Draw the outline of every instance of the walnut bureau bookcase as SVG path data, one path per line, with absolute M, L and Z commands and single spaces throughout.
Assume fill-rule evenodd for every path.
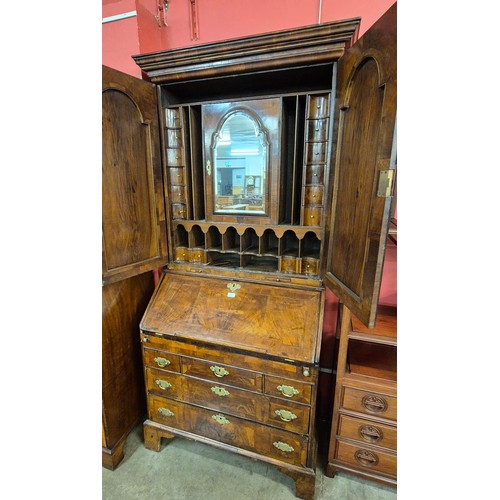
M 146 76 L 142 81 L 103 67 L 103 102 L 108 153 L 103 162 L 104 181 L 113 182 L 109 214 L 103 211 L 104 283 L 111 283 L 162 266 L 166 266 L 140 324 L 148 418 L 144 424 L 145 445 L 159 451 L 161 438 L 186 437 L 272 464 L 294 479 L 298 498 L 314 498 L 316 458 L 315 411 L 325 286 L 329 287 L 368 327 L 374 324 L 390 213 L 391 189 L 395 160 L 396 53 L 395 55 L 395 6 L 355 44 L 359 18 L 133 57 Z M 114 261 L 105 249 L 118 232 L 133 248 L 127 261 Z

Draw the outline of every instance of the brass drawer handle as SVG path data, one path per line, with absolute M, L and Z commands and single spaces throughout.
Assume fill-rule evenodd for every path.
M 163 390 L 165 390 L 173 386 L 172 385 L 172 384 L 168 382 L 163 380 L 158 379 L 154 382 Z
M 372 413 L 381 413 L 387 410 L 388 405 L 386 400 L 380 396 L 372 395 L 367 395 L 362 398 L 362 404 L 364 408 L 368 411 Z
M 298 390 L 291 386 L 283 385 L 279 385 L 278 387 L 277 385 L 277 390 L 281 392 L 285 397 L 292 397 L 300 393 L 299 392 Z
M 155 357 L 154 360 L 156 362 L 158 366 L 163 367 L 170 365 L 171 363 L 168 359 L 161 357 Z
M 280 419 L 286 422 L 289 422 L 297 418 L 297 416 L 291 412 L 287 410 L 281 409 L 283 410 L 275 410 L 275 414 L 280 417 Z
M 378 456 L 374 453 L 368 450 L 361 449 L 356 451 L 354 455 L 355 459 L 363 466 L 372 467 L 378 464 L 379 460 Z
M 280 442 L 282 441 L 276 441 L 278 442 L 273 442 L 273 446 L 274 446 L 278 449 L 284 452 L 289 453 L 294 451 L 294 448 L 286 443 Z
M 224 397 L 225 396 L 227 396 L 231 393 L 225 389 L 224 388 L 215 386 L 211 388 L 211 391 L 215 393 L 216 395 Z
M 221 425 L 226 425 L 230 423 L 223 415 L 213 415 L 212 418 L 214 420 Z
M 374 426 L 368 425 L 363 425 L 358 428 L 358 432 L 361 437 L 368 442 L 373 443 L 380 441 L 383 437 L 382 431 L 378 428 Z
M 210 369 L 215 375 L 216 376 L 220 378 L 225 376 L 229 375 L 229 372 L 222 367 L 216 366 L 211 366 Z
M 170 417 L 174 416 L 174 414 L 171 410 L 162 407 L 158 409 L 158 413 L 159 413 L 164 416 L 169 417 Z

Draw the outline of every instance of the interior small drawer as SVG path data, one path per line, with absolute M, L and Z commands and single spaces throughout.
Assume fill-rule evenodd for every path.
M 304 257 L 303 259 L 302 257 L 301 268 L 301 273 L 307 275 L 318 275 L 319 273 L 319 259 L 314 258 L 310 257 Z
M 258 392 L 262 392 L 263 378 L 263 374 L 219 363 L 183 357 L 182 360 L 182 373 L 190 376 L 199 377 L 209 381 L 219 382 L 225 384 L 252 390 Z
M 144 348 L 143 351 L 143 355 L 144 365 L 156 368 L 160 368 L 166 370 L 176 372 L 180 372 L 180 361 L 178 356 L 170 353 Z
M 183 139 L 182 130 L 178 129 L 167 129 L 167 146 L 170 148 L 178 148 L 183 146 Z
M 322 205 L 323 201 L 323 186 L 311 186 L 305 188 L 304 193 L 304 205 Z
M 200 248 L 199 247 L 195 248 L 190 248 L 189 251 L 189 261 L 192 263 L 205 263 L 206 261 L 206 254 L 204 248 Z
M 185 184 L 184 168 L 183 168 L 171 167 L 173 168 L 168 168 L 169 180 L 171 186 L 174 185 L 179 185 L 184 186 Z
M 351 410 L 361 412 L 370 415 L 374 415 L 393 420 L 396 420 L 397 416 L 397 398 L 393 396 L 388 396 L 384 394 L 347 387 L 345 387 L 342 403 L 342 407 L 347 410 Z
M 167 162 L 168 166 L 183 166 L 184 164 L 184 157 L 183 148 L 167 148 Z
M 298 402 L 311 403 L 312 389 L 311 385 L 299 382 L 299 381 L 270 376 L 266 376 L 265 379 L 264 392 L 269 395 L 292 400 Z
M 170 202 L 173 203 L 186 203 L 186 199 L 185 186 L 183 185 L 174 185 L 170 186 Z
M 397 455 L 389 451 L 385 452 L 373 447 L 337 440 L 336 459 L 344 463 L 355 466 L 356 468 L 367 471 L 378 472 L 393 476 L 397 476 Z
M 307 165 L 306 170 L 306 184 L 311 185 L 322 185 L 324 177 L 324 165 Z
M 329 115 L 329 94 L 323 94 L 321 95 L 315 95 L 310 97 L 309 106 L 309 118 L 313 118 L 328 117 Z
M 172 218 L 175 220 L 183 219 L 187 219 L 187 207 L 185 204 L 181 203 L 173 203 L 171 204 L 172 210 Z
M 185 262 L 189 261 L 189 249 L 185 247 L 179 247 L 175 248 L 175 261 L 178 262 Z
M 181 116 L 181 112 L 180 108 L 169 108 L 165 110 L 166 126 L 166 127 L 171 128 L 180 128 L 182 125 Z
M 287 256 L 281 256 L 279 262 L 279 268 L 280 272 L 287 273 L 297 273 L 297 259 L 295 256 L 291 256 L 285 255 Z
M 308 206 L 304 208 L 304 215 L 303 226 L 320 226 L 323 212 L 322 208 Z
M 327 143 L 325 142 L 311 142 L 306 144 L 306 160 L 307 164 L 324 163 L 326 159 Z
M 338 434 L 339 436 L 386 448 L 393 450 L 397 450 L 397 428 L 395 427 L 345 415 L 340 415 Z
M 307 129 L 307 141 L 321 142 L 327 140 L 328 128 L 328 118 L 324 119 L 320 119 L 308 120 Z

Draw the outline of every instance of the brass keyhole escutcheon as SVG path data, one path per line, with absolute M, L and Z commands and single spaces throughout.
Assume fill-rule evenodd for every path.
M 215 386 L 216 387 L 212 387 L 211 390 L 213 392 L 217 395 L 223 397 L 227 396 L 231 393 L 225 389 L 224 388 Z
M 214 420 L 221 425 L 226 425 L 230 423 L 223 415 L 219 415 L 219 414 L 217 415 L 213 415 L 212 418 Z

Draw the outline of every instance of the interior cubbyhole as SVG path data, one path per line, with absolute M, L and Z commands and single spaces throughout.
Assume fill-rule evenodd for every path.
M 350 373 L 393 381 L 397 381 L 397 347 L 392 345 L 388 345 L 356 340 L 353 339 L 349 341 L 348 354 L 348 365 Z
M 274 272 L 278 271 L 278 257 L 265 256 L 265 257 L 254 255 L 249 254 L 245 254 L 241 256 L 241 267 L 249 271 L 270 272 Z
M 270 229 L 266 229 L 260 239 L 260 249 L 259 253 L 262 255 L 271 256 L 277 256 L 278 254 L 279 241 L 274 231 Z
M 240 237 L 235 228 L 231 226 L 227 228 L 226 232 L 222 235 L 222 250 L 225 252 L 229 252 L 240 253 Z
M 209 251 L 207 254 L 207 261 L 211 267 L 212 266 L 226 268 L 236 268 L 240 267 L 240 256 L 236 254 L 215 252 Z
M 175 229 L 174 234 L 174 243 L 175 247 L 188 247 L 188 233 L 186 229 L 182 225 L 178 225 Z
M 222 236 L 217 227 L 213 226 L 210 226 L 208 231 L 206 235 L 206 246 L 207 250 L 215 250 L 219 251 L 222 250 Z
M 205 247 L 205 236 L 201 228 L 197 225 L 193 225 L 189 233 L 189 246 L 190 248 Z
M 241 238 L 241 251 L 243 252 L 257 254 L 259 253 L 259 238 L 256 233 L 256 231 L 252 228 L 247 228 Z
M 304 237 L 301 241 L 301 257 L 310 257 L 319 259 L 320 255 L 321 246 L 321 242 L 315 234 L 311 232 L 307 232 Z
M 288 229 L 283 235 L 279 242 L 280 244 L 280 255 L 287 255 L 298 256 L 299 252 L 299 240 L 296 234 L 292 231 Z

